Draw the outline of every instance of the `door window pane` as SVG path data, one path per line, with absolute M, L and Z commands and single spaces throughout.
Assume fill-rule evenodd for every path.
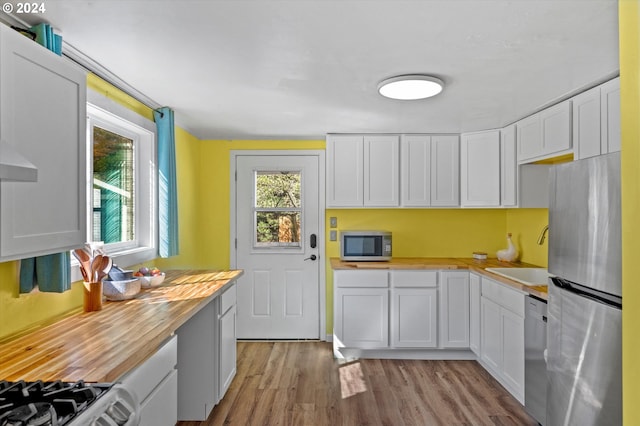
M 281 247 L 301 247 L 302 224 L 301 219 L 301 173 L 297 171 L 257 171 L 255 175 L 255 201 L 254 210 L 255 236 L 254 247 L 258 248 Z
M 133 140 L 101 128 L 94 126 L 93 131 L 93 236 L 93 241 L 102 241 L 107 244 L 133 241 L 135 232 L 134 227 L 134 144 Z

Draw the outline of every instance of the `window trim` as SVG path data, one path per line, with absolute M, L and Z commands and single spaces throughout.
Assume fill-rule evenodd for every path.
M 158 219 L 157 164 L 157 145 L 156 124 L 150 120 L 95 91 L 87 88 L 87 144 L 91 144 L 92 136 L 92 121 L 96 124 L 116 122 L 117 126 L 136 136 L 137 149 L 136 170 L 136 199 L 139 204 L 136 208 L 136 245 L 115 250 L 108 250 L 107 254 L 113 258 L 114 263 L 126 268 L 133 265 L 149 261 L 158 257 L 158 240 L 157 223 Z M 87 218 L 87 239 L 91 236 L 90 230 L 92 214 L 92 177 L 93 173 L 92 158 L 92 149 L 90 145 L 87 151 L 87 171 L 86 180 L 87 202 L 86 210 Z M 82 280 L 77 263 L 74 258 L 72 262 L 72 281 Z M 141 184 L 148 181 L 149 185 Z

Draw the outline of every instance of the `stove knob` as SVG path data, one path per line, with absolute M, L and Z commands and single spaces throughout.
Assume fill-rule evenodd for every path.
M 112 402 L 107 409 L 107 414 L 115 421 L 117 425 L 125 425 L 135 410 L 124 400 L 119 398 Z
M 103 413 L 103 414 L 93 420 L 90 424 L 90 426 L 118 426 L 118 424 L 110 417 L 105 413 Z

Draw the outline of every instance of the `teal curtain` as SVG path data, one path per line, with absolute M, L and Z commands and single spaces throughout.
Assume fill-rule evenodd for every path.
M 49 292 L 63 292 L 69 290 L 71 281 L 70 270 L 70 252 L 63 252 L 61 253 L 48 255 L 32 258 L 22 259 L 20 265 L 20 293 L 27 293 L 33 290 L 37 286 L 40 291 Z M 35 41 L 57 54 L 61 56 L 62 50 L 62 37 L 54 33 L 52 28 L 48 24 L 42 23 L 29 29 L 37 35 Z
M 53 30 L 49 24 L 44 23 L 40 23 L 30 28 L 30 32 L 31 31 L 37 35 L 35 41 L 50 50 L 59 55 L 63 54 L 62 53 L 62 36 L 55 34 Z
M 41 292 L 55 292 L 60 293 L 69 290 L 71 286 L 70 261 L 70 252 L 61 253 L 41 256 L 34 258 L 22 259 L 20 262 L 20 293 L 29 293 L 37 286 Z
M 159 201 L 158 205 L 159 211 L 159 256 L 164 257 L 176 256 L 179 252 L 178 229 L 178 216 L 176 170 L 174 111 L 167 107 L 163 107 L 153 111 L 157 127 L 158 145 L 158 181 Z

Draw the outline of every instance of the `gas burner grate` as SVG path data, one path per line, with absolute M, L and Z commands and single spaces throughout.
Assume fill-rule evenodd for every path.
M 0 426 L 62 426 L 68 423 L 112 387 L 110 383 L 86 383 L 82 381 L 69 383 L 60 381 L 48 382 L 39 381 L 33 382 L 18 381 L 16 382 L 0 381 Z

